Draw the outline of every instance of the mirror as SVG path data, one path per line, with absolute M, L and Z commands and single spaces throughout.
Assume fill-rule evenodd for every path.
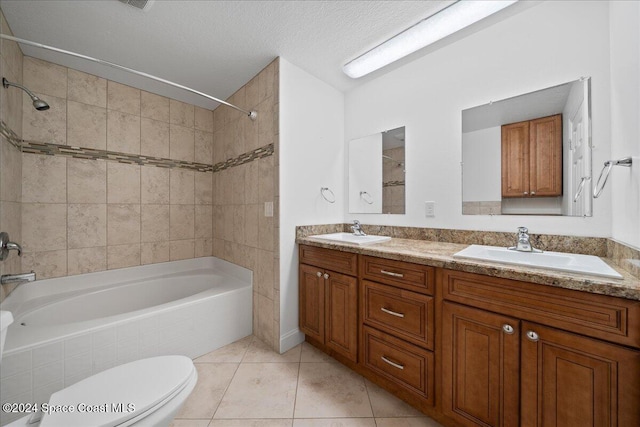
M 348 170 L 349 190 L 349 213 L 372 213 L 405 214 L 405 126 L 349 141 L 349 166 Z
M 591 126 L 590 105 L 590 78 L 582 78 L 575 81 L 468 109 L 462 111 L 462 214 L 490 214 L 592 216 Z

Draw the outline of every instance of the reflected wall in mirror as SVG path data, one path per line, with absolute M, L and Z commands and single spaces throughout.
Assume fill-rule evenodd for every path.
M 590 78 L 582 78 L 575 81 L 507 99 L 468 109 L 462 111 L 462 214 L 502 214 L 592 216 L 591 120 L 590 111 Z
M 372 213 L 405 214 L 405 126 L 349 141 L 349 213 Z

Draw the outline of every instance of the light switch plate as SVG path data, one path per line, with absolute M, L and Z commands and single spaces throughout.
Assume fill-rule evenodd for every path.
M 425 216 L 428 217 L 435 217 L 435 201 L 426 201 L 425 204 Z

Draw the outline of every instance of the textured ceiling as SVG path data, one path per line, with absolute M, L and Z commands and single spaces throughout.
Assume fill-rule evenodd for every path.
M 234 93 L 276 57 L 280 56 L 343 92 L 386 71 L 382 70 L 354 81 L 341 72 L 342 65 L 411 25 L 447 6 L 451 1 L 179 1 L 156 0 L 148 11 L 142 11 L 115 0 L 82 0 L 64 1 L 0 0 L 0 5 L 15 36 L 113 62 L 182 84 L 223 99 Z M 218 105 L 203 98 L 110 68 L 36 48 L 22 46 L 25 54 L 50 61 L 209 108 Z

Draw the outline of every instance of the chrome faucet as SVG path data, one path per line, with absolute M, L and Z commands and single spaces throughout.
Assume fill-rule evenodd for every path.
M 354 222 L 351 228 L 353 230 L 353 234 L 357 236 L 366 236 L 366 233 L 362 230 L 360 222 L 358 220 L 354 220 Z
M 18 285 L 23 283 L 32 282 L 36 280 L 36 274 L 33 270 L 29 273 L 13 274 L 8 274 L 0 276 L 0 284 L 4 285 L 7 284 L 18 284 Z
M 7 232 L 0 232 L 0 261 L 7 259 L 9 255 L 9 250 L 15 250 L 18 252 L 18 256 L 21 256 L 22 252 L 22 249 L 20 245 L 16 243 L 10 241 L 10 238 Z
M 528 229 L 525 227 L 518 227 L 518 231 L 517 240 L 516 246 L 507 248 L 510 250 L 525 252 L 540 253 L 544 251 L 537 249 L 532 246 L 530 241 L 530 237 L 528 233 Z

